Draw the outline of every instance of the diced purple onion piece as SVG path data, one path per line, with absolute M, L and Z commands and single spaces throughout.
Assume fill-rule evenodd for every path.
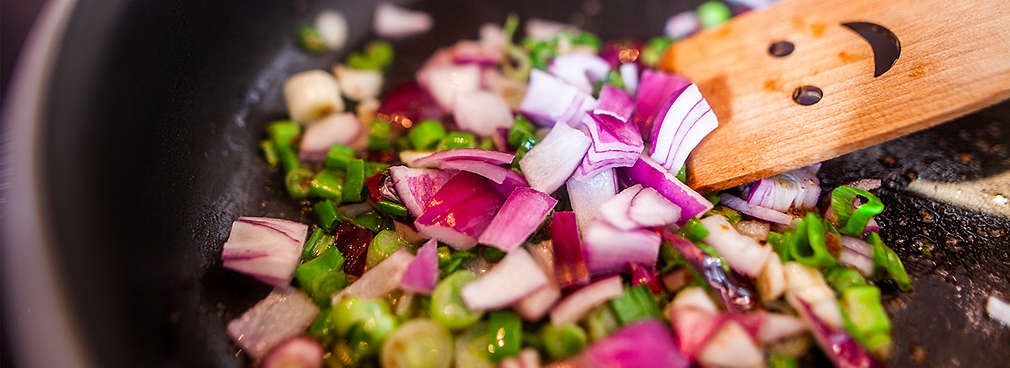
M 308 229 L 307 225 L 287 220 L 261 217 L 241 217 L 233 222 L 229 237 L 223 246 L 222 255 L 223 267 L 249 275 L 265 283 L 278 287 L 289 285 L 299 260 Z
M 554 276 L 559 286 L 563 288 L 584 283 L 589 281 L 589 274 L 587 268 L 574 212 L 564 211 L 555 212 L 551 222 L 551 231 L 554 267 Z
M 629 230 L 633 229 L 668 225 L 680 219 L 680 209 L 652 188 L 644 188 L 639 183 L 628 188 L 599 206 L 603 219 L 607 220 L 610 224 L 623 230 Z
M 622 122 L 626 122 L 630 120 L 634 111 L 634 101 L 629 97 L 627 93 L 614 86 L 609 84 L 605 84 L 600 91 L 596 108 L 593 110 L 593 114 L 600 115 L 607 115 L 615 118 Z
M 400 285 L 402 289 L 419 294 L 428 295 L 433 291 L 437 283 L 439 276 L 437 249 L 437 242 L 434 240 L 430 240 L 418 249 L 417 253 L 413 260 L 408 264 L 401 278 Z
M 603 274 L 613 272 L 620 272 L 626 270 L 629 264 L 635 262 L 651 267 L 655 265 L 659 253 L 660 243 L 660 236 L 654 232 L 646 230 L 634 230 L 628 231 L 619 229 L 601 220 L 597 220 L 588 225 L 583 235 L 584 253 L 588 269 L 591 274 Z
M 791 315 L 767 312 L 755 312 L 762 313 L 764 318 L 757 332 L 757 340 L 764 344 L 770 343 L 798 335 L 806 331 L 806 326 L 801 319 Z
M 523 298 L 513 306 L 516 312 L 526 321 L 537 321 L 544 317 L 561 297 L 561 291 L 557 285 L 549 284 L 529 295 Z
M 635 109 L 633 120 L 638 126 L 641 132 L 652 132 L 653 121 L 663 118 L 659 114 L 661 109 L 670 101 L 680 95 L 691 83 L 687 78 L 674 74 L 670 74 L 646 68 L 642 73 L 636 98 Z
M 630 267 L 632 280 L 632 284 L 636 286 L 639 285 L 647 285 L 653 293 L 658 293 L 662 290 L 662 286 L 654 269 L 653 268 L 644 266 L 638 263 L 631 263 Z
M 647 156 L 642 155 L 633 167 L 619 169 L 631 181 L 656 190 L 667 199 L 681 209 L 680 219 L 675 224 L 682 225 L 692 218 L 710 210 L 713 206 L 709 201 L 686 185 L 678 180 L 675 176 Z
M 485 91 L 472 91 L 470 93 L 456 93 L 453 113 L 455 121 L 461 129 L 475 133 L 480 136 L 485 137 L 493 135 L 497 129 L 510 127 L 513 122 L 513 117 L 507 102 L 498 94 Z
M 546 194 L 530 188 L 519 188 L 511 193 L 480 237 L 478 243 L 493 246 L 503 251 L 508 252 L 522 244 L 540 225 L 546 218 L 557 203 L 557 200 Z
M 718 126 L 718 120 L 696 85 L 691 84 L 673 100 L 659 110 L 650 135 L 650 156 L 663 166 L 672 172 L 679 172 L 683 166 L 692 150 L 710 133 Z
M 501 184 L 493 182 L 489 183 L 497 192 L 503 196 L 508 196 L 515 190 L 519 188 L 528 188 L 529 185 L 525 178 L 520 174 L 512 170 L 507 170 L 505 179 Z
M 644 144 L 636 126 L 629 122 L 619 120 L 611 115 L 599 115 L 594 113 L 586 116 L 583 120 L 582 128 L 589 133 L 592 143 L 579 167 L 575 173 L 575 177 L 582 178 L 593 175 L 602 170 L 615 167 L 628 167 L 633 165 L 643 150 Z
M 873 273 L 874 267 L 874 263 L 871 257 L 858 253 L 858 252 L 848 248 L 843 248 L 838 257 L 838 262 L 843 265 L 852 268 L 856 270 L 865 277 L 870 277 Z
M 537 144 L 520 160 L 519 165 L 531 187 L 542 192 L 550 194 L 557 190 L 571 175 L 582 160 L 591 143 L 591 139 L 581 132 L 570 127 L 566 124 L 556 124 L 541 142 Z
M 401 248 L 379 263 L 379 264 L 363 273 L 360 278 L 333 296 L 333 303 L 336 303 L 345 297 L 351 296 L 362 298 L 380 298 L 400 287 L 403 275 L 408 266 L 415 258 L 408 250 Z
M 764 207 L 779 211 L 786 211 L 793 207 L 802 208 L 814 208 L 820 195 L 820 183 L 815 174 L 805 167 L 785 173 L 762 179 L 750 185 L 747 201 L 751 205 Z
M 738 319 L 730 319 L 725 322 L 715 334 L 697 354 L 697 360 L 702 366 L 711 367 L 737 366 L 746 367 L 764 366 L 764 356 L 762 351 L 756 344 L 751 334 L 742 326 Z
M 549 66 L 548 71 L 555 76 L 578 89 L 582 92 L 587 94 L 593 92 L 593 83 L 603 80 L 610 69 L 610 64 L 598 56 L 581 53 L 570 53 L 555 57 Z
M 809 328 L 824 352 L 836 367 L 859 367 L 864 368 L 884 366 L 873 358 L 854 338 L 843 330 L 834 328 L 830 326 L 812 311 L 810 304 L 800 298 L 789 294 L 788 298 L 792 299 L 790 305 L 799 306 L 795 309 Z
M 551 323 L 556 326 L 561 326 L 579 321 L 584 315 L 597 306 L 611 299 L 616 298 L 622 295 L 624 291 L 620 276 L 615 275 L 602 279 L 598 280 L 575 291 L 568 295 L 553 308 L 550 313 Z
M 595 107 L 596 101 L 589 95 L 542 71 L 534 69 L 531 73 L 529 86 L 525 95 L 519 106 L 519 110 L 540 126 L 552 126 L 558 122 L 573 124 L 579 122 L 584 114 Z
M 264 368 L 322 368 L 324 361 L 324 351 L 322 345 L 318 342 L 310 338 L 304 337 L 296 337 L 288 340 L 275 347 L 264 359 L 260 366 Z
M 765 221 L 786 225 L 791 223 L 794 217 L 791 215 L 768 208 L 757 205 L 753 205 L 744 200 L 730 194 L 724 193 L 720 195 L 720 203 L 749 216 Z
M 438 118 L 444 115 L 445 113 L 432 96 L 415 81 L 408 81 L 400 84 L 384 95 L 377 113 L 391 116 L 394 115 L 401 115 L 413 121 L 418 122 L 424 119 L 434 118 Z
M 229 322 L 227 328 L 228 335 L 248 354 L 255 359 L 259 359 L 265 356 L 269 351 L 282 342 L 300 334 L 311 325 L 319 311 L 313 300 L 304 293 L 293 288 L 285 287 L 275 289 L 262 300 L 245 312 L 239 317 Z
M 648 319 L 624 326 L 619 330 L 607 337 L 594 343 L 582 355 L 582 359 L 590 367 L 635 368 L 686 368 L 691 366 L 691 362 L 677 347 L 677 341 L 663 322 L 658 319 Z
M 437 152 L 414 161 L 416 166 L 423 166 L 436 165 L 444 161 L 457 160 L 472 160 L 485 162 L 491 164 L 498 165 L 511 163 L 514 159 L 514 155 L 508 153 L 490 150 L 471 148 L 457 148 L 448 150 Z
M 613 169 L 606 169 L 594 175 L 586 178 L 570 178 L 567 182 L 567 192 L 580 230 L 584 230 L 587 225 L 593 220 L 599 217 L 600 213 L 600 204 L 608 200 L 617 193 L 617 180 Z
M 702 349 L 703 349 L 727 319 L 725 314 L 694 307 L 675 307 L 669 309 L 669 317 L 678 338 L 680 351 L 688 357 L 693 357 Z
M 524 248 L 518 248 L 511 251 L 488 272 L 463 287 L 461 291 L 462 298 L 468 309 L 475 311 L 498 309 L 510 306 L 525 297 L 548 285 L 549 279 Z
M 428 203 L 428 207 L 415 221 L 415 226 L 423 234 L 461 250 L 469 249 L 477 244 L 477 239 L 486 228 L 503 202 L 502 196 L 487 184 L 486 180 L 475 175 L 467 173 L 459 173 L 447 182 L 432 198 Z
M 476 174 L 486 178 L 497 184 L 502 184 L 508 175 L 509 169 L 496 165 L 476 160 L 450 160 L 439 162 L 439 168 L 447 170 L 457 170 L 464 171 Z
M 504 49 L 503 45 L 497 45 L 488 43 L 465 40 L 460 40 L 451 49 L 451 54 L 453 63 L 458 64 L 475 64 L 481 66 L 492 66 L 500 62 L 504 55 Z
M 442 170 L 410 168 L 403 166 L 394 166 L 389 169 L 390 176 L 393 181 L 393 185 L 399 198 L 408 210 L 412 216 L 417 217 L 421 215 L 427 207 L 428 203 L 435 195 L 441 187 L 456 174 Z

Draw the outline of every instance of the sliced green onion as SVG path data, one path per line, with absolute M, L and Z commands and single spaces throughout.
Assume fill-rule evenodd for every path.
M 570 39 L 573 45 L 582 45 L 591 46 L 597 50 L 599 50 L 602 44 L 599 38 L 595 35 L 589 32 L 585 31 L 581 31 L 576 34 Z
M 285 177 L 285 185 L 290 196 L 295 199 L 303 199 L 308 197 L 311 192 L 311 182 L 314 175 L 310 170 L 303 168 L 295 168 L 287 173 Z
M 336 247 L 330 247 L 323 252 L 320 256 L 296 267 L 294 275 L 302 289 L 320 305 L 330 305 L 330 296 L 346 286 L 346 275 L 340 271 L 345 259 Z
M 338 169 L 342 170 L 346 168 L 347 161 L 355 158 L 356 152 L 349 147 L 339 144 L 334 144 L 332 148 L 328 151 L 326 161 L 326 167 L 332 169 Z
M 354 52 L 348 56 L 347 63 L 348 66 L 353 69 L 364 70 L 376 70 L 381 69 L 381 66 L 365 54 L 358 52 Z
M 588 339 L 585 331 L 577 325 L 571 324 L 556 327 L 551 324 L 546 324 L 540 331 L 540 338 L 547 353 L 555 360 L 560 360 L 578 354 L 587 344 Z
M 330 235 L 321 227 L 316 226 L 306 242 L 303 248 L 302 257 L 303 260 L 310 260 L 320 256 L 321 253 L 333 245 L 334 236 Z
M 833 289 L 840 292 L 854 286 L 868 285 L 865 280 L 859 272 L 850 268 L 837 266 L 830 269 L 825 272 L 825 279 Z
M 628 288 L 623 295 L 610 301 L 611 306 L 619 322 L 624 325 L 643 319 L 659 317 L 661 314 L 658 306 L 646 284 L 640 285 Z
M 259 146 L 263 154 L 265 159 L 270 166 L 276 166 L 279 161 L 279 157 L 276 149 L 274 143 L 270 140 L 262 140 Z
M 536 129 L 530 121 L 521 115 L 517 115 L 513 124 L 508 130 L 507 137 L 508 144 L 513 147 L 517 147 L 525 140 L 530 136 L 534 136 Z
M 395 202 L 387 200 L 382 200 L 377 203 L 376 207 L 379 211 L 393 216 L 400 217 L 404 217 L 408 216 L 408 211 L 406 207 L 402 204 Z
M 786 262 L 792 260 L 791 254 L 790 250 L 786 247 L 785 236 L 784 234 L 775 232 L 769 232 L 768 236 L 767 243 L 771 245 L 774 252 L 778 254 L 782 262 Z
M 428 319 L 415 319 L 406 322 L 390 335 L 383 344 L 380 359 L 381 367 L 410 368 L 449 368 L 452 364 L 454 348 L 452 335 L 442 326 Z
M 838 217 L 839 231 L 843 234 L 858 237 L 862 236 L 866 225 L 872 217 L 878 215 L 883 211 L 884 207 L 883 203 L 874 195 L 867 191 L 849 186 L 840 186 L 832 191 L 831 198 L 831 206 L 833 210 Z M 853 202 L 858 196 L 863 198 L 867 201 L 853 210 Z
M 390 311 L 388 303 L 381 299 L 362 299 L 354 297 L 346 297 L 333 306 L 330 319 L 338 335 L 347 337 L 348 342 L 354 352 L 362 357 L 371 356 L 378 352 L 383 340 L 397 328 L 397 320 Z
M 319 53 L 325 50 L 325 42 L 317 28 L 310 26 L 300 26 L 297 31 L 297 38 L 299 46 L 306 52 L 315 53 Z
M 429 149 L 433 148 L 446 136 L 446 132 L 442 124 L 438 120 L 429 119 L 421 122 L 413 126 L 408 133 L 407 137 L 414 149 L 419 150 Z
M 371 269 L 390 256 L 394 252 L 406 245 L 400 238 L 396 231 L 388 230 L 382 230 L 374 236 L 368 248 L 366 256 L 366 268 Z
M 285 172 L 291 172 L 291 171 L 302 167 L 301 163 L 298 160 L 297 155 L 293 149 L 288 144 L 277 144 L 275 141 L 274 147 L 278 155 L 281 165 Z
M 682 235 L 685 238 L 693 242 L 699 242 L 705 239 L 709 234 L 709 232 L 699 220 L 695 218 L 691 218 L 679 229 L 678 233 Z
M 385 151 L 391 149 L 391 129 L 389 123 L 377 118 L 370 123 L 368 149 L 372 151 Z
M 440 277 L 444 279 L 446 276 L 458 270 L 464 260 L 475 257 L 475 255 L 468 251 L 452 251 L 449 247 L 443 246 L 439 246 L 437 252 L 439 261 Z
M 507 42 L 511 44 L 515 33 L 518 28 L 519 24 L 519 16 L 515 13 L 509 13 L 503 26 L 503 31 Z
M 595 341 L 605 338 L 621 326 L 609 304 L 603 304 L 590 311 L 585 319 L 585 322 L 590 338 Z
M 389 168 L 391 165 L 387 163 L 379 162 L 364 162 L 364 172 L 366 178 L 373 176 L 382 172 Z
M 546 70 L 552 60 L 557 56 L 557 52 L 551 44 L 542 41 L 534 43 L 532 48 L 530 50 L 531 67 L 542 70 Z
M 472 312 L 466 306 L 461 296 L 461 288 L 478 277 L 468 270 L 460 270 L 453 273 L 439 282 L 433 292 L 431 297 L 430 314 L 433 319 L 447 328 L 453 330 L 468 327 L 482 318 L 484 312 Z
M 369 59 L 380 68 L 384 68 L 392 63 L 394 55 L 394 49 L 390 43 L 383 41 L 373 41 L 366 44 L 365 52 Z
M 461 132 L 449 132 L 436 148 L 440 151 L 458 148 L 476 148 L 476 138 L 473 134 Z
M 709 202 L 713 204 L 713 206 L 717 205 L 721 202 L 721 198 L 719 194 L 720 193 L 714 192 L 713 193 L 709 193 L 704 195 L 704 196 Z M 684 171 L 686 176 L 686 170 L 685 172 L 684 167 L 682 167 L 682 171 Z
M 703 28 L 709 28 L 717 26 L 725 22 L 731 18 L 732 14 L 728 6 L 722 2 L 712 0 L 714 1 L 708 1 L 700 5 L 697 9 L 697 15 L 701 23 Z
M 873 246 L 873 250 L 871 256 L 876 266 L 882 268 L 896 283 L 902 291 L 907 291 L 911 290 L 911 285 L 909 277 L 900 259 L 895 252 L 884 244 L 878 233 L 873 232 L 867 237 L 867 241 Z
M 867 285 L 849 287 L 841 292 L 840 304 L 846 318 L 846 329 L 871 352 L 886 352 L 890 350 L 891 338 L 890 339 L 891 324 L 881 302 L 881 295 L 878 287 Z
M 301 133 L 301 126 L 291 120 L 280 120 L 272 122 L 268 125 L 267 130 L 268 135 L 275 144 L 282 145 L 291 145 L 296 137 Z
M 512 163 L 512 167 L 517 168 L 519 162 L 538 142 L 537 138 L 533 135 L 529 135 L 526 139 L 521 142 L 516 148 L 515 157 Z
M 383 228 L 383 217 L 374 211 L 369 211 L 360 215 L 353 220 L 353 223 L 366 228 L 374 232 L 380 232 Z
M 506 62 L 502 64 L 503 74 L 510 79 L 522 81 L 528 79 L 533 65 L 529 54 L 525 52 L 522 48 L 510 44 L 505 47 L 506 54 L 512 62 Z
M 328 231 L 332 231 L 336 222 L 346 220 L 346 218 L 337 211 L 336 206 L 331 200 L 324 200 L 314 204 L 313 208 L 317 215 L 320 226 Z
M 497 148 L 495 145 L 493 140 L 489 139 L 480 139 L 477 148 L 487 150 L 496 150 Z
M 331 170 L 323 170 L 314 177 L 311 182 L 311 193 L 315 196 L 331 200 L 337 203 L 341 202 L 342 196 L 344 174 L 342 172 Z
M 614 70 L 610 70 L 602 82 L 601 87 L 602 89 L 602 84 L 608 84 L 616 87 L 620 89 L 625 89 L 625 85 L 622 77 L 616 69 Z M 598 90 L 596 94 L 598 95 Z
M 835 265 L 836 261 L 827 248 L 825 237 L 826 232 L 824 222 L 819 216 L 812 212 L 807 214 L 806 218 L 800 222 L 795 231 L 786 234 L 785 239 L 785 246 L 789 251 L 790 257 L 798 262 L 809 266 L 821 268 Z
M 489 314 L 488 333 L 488 354 L 492 361 L 496 362 L 508 357 L 518 355 L 522 341 L 522 322 L 520 318 L 516 313 L 505 310 L 494 311 Z
M 364 161 L 359 159 L 355 159 L 347 161 L 346 174 L 342 196 L 343 202 L 349 203 L 353 203 L 362 201 L 362 196 L 361 194 L 364 184 L 365 177 L 364 172 Z
M 332 327 L 331 315 L 332 309 L 327 306 L 319 311 L 320 312 L 310 326 L 308 331 L 309 335 L 326 345 L 328 345 L 336 336 L 336 331 Z

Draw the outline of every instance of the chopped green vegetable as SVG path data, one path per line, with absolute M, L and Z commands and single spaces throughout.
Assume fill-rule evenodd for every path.
M 344 272 L 337 270 L 334 270 L 320 274 L 306 284 L 300 284 L 303 290 L 311 296 L 319 306 L 328 306 L 331 302 L 331 297 L 342 289 L 347 285 L 347 278 Z M 337 250 L 331 247 L 326 253 L 331 253 Z
M 769 362 L 768 368 L 799 368 L 798 361 L 793 357 L 788 355 L 782 354 L 775 354 L 770 357 Z
M 816 214 L 811 212 L 800 222 L 795 231 L 785 234 L 784 244 L 791 258 L 803 264 L 814 267 L 829 267 L 835 265 L 836 261 L 827 248 L 825 237 L 826 233 L 824 221 Z
M 510 146 L 517 147 L 530 136 L 534 136 L 536 129 L 531 122 L 521 115 L 517 115 L 513 124 L 509 129 L 507 135 L 507 141 Z
M 721 198 L 718 193 L 714 192 L 713 193 L 709 193 L 704 195 L 705 198 L 714 206 L 718 205 L 721 201 Z M 686 172 L 685 170 L 685 174 L 686 176 Z
M 372 41 L 367 44 L 365 48 L 365 52 L 368 57 L 374 64 L 379 66 L 379 68 L 384 68 L 392 63 L 394 55 L 394 50 L 391 44 L 385 41 Z
M 260 149 L 262 150 L 265 159 L 270 166 L 276 166 L 279 161 L 279 157 L 276 149 L 274 143 L 270 140 L 262 140 L 260 143 Z
M 413 126 L 408 133 L 407 137 L 414 149 L 419 150 L 429 149 L 433 148 L 446 136 L 446 132 L 442 124 L 436 120 L 429 119 L 421 122 Z
M 505 256 L 505 252 L 504 252 L 497 248 L 493 247 L 483 247 L 481 250 L 481 256 L 486 260 L 493 263 L 501 260 Z
M 415 319 L 406 322 L 390 335 L 383 344 L 380 356 L 380 362 L 383 367 L 412 368 L 448 368 L 452 365 L 454 347 L 452 337 L 444 327 L 428 319 Z
M 742 215 L 737 211 L 729 207 L 720 205 L 716 205 L 709 213 L 713 215 L 721 215 L 725 217 L 729 223 L 735 226 L 738 221 L 742 220 Z
M 451 251 L 449 247 L 444 246 L 440 246 L 437 250 L 440 273 L 440 278 L 444 278 L 448 275 L 456 271 L 461 265 L 464 260 L 475 257 L 475 255 L 468 251 Z
M 374 211 L 369 211 L 360 215 L 353 220 L 353 223 L 366 228 L 374 232 L 380 232 L 383 228 L 383 217 Z
M 495 368 L 499 366 L 490 360 L 487 350 L 487 335 L 488 327 L 486 322 L 481 321 L 469 327 L 457 340 L 454 361 L 454 366 L 460 368 L 464 367 L 471 368 Z
M 325 43 L 318 29 L 312 26 L 300 26 L 297 31 L 297 38 L 299 46 L 306 52 L 315 53 L 322 53 L 325 49 Z
M 697 9 L 697 15 L 701 23 L 703 28 L 709 28 L 717 26 L 725 22 L 731 18 L 732 14 L 728 6 L 722 2 L 712 0 L 714 1 L 708 1 L 700 5 Z
M 610 301 L 611 306 L 618 320 L 623 326 L 639 320 L 662 316 L 656 302 L 653 298 L 651 291 L 648 289 L 648 285 L 643 284 L 628 288 L 623 295 Z
M 322 227 L 316 226 L 312 233 L 306 241 L 303 248 L 302 257 L 303 260 L 311 260 L 321 255 L 323 251 L 331 247 L 334 239 L 334 236 L 327 234 L 325 230 Z
M 344 174 L 339 171 L 330 170 L 326 169 L 317 174 L 311 181 L 311 192 L 314 196 L 331 200 L 337 203 L 341 202 L 342 196 Z
M 388 230 L 382 230 L 374 236 L 368 248 L 366 256 L 366 268 L 370 269 L 374 267 L 384 260 L 394 252 L 406 245 L 400 238 L 396 231 Z
M 825 279 L 835 290 L 840 292 L 854 286 L 866 285 L 867 284 L 864 278 L 856 270 L 845 267 L 837 266 L 828 270 L 825 274 Z
M 372 151 L 385 151 L 391 149 L 391 128 L 389 123 L 380 119 L 376 118 L 370 124 L 368 149 Z
M 267 133 L 271 141 L 279 145 L 291 145 L 294 141 L 301 131 L 301 126 L 294 122 L 289 120 L 279 120 L 270 123 L 267 128 Z
M 350 203 L 359 202 L 363 199 L 361 195 L 364 185 L 365 176 L 364 175 L 364 162 L 359 159 L 355 159 L 347 161 L 346 174 L 342 196 L 343 202 Z
M 911 290 L 911 285 L 909 277 L 900 259 L 895 252 L 884 244 L 878 233 L 873 232 L 867 237 L 867 241 L 874 247 L 871 256 L 876 266 L 882 268 L 896 283 L 902 291 L 907 291 Z
M 890 334 L 891 324 L 887 315 L 881 303 L 881 294 L 877 287 L 868 285 L 854 286 L 842 290 L 840 304 L 847 320 L 846 329 L 869 350 L 873 352 L 889 351 L 891 342 Z
M 693 242 L 699 242 L 705 239 L 709 234 L 709 232 L 700 221 L 695 218 L 691 218 L 682 226 L 678 232 L 681 236 Z
M 557 55 L 554 45 L 546 41 L 539 41 L 531 43 L 530 48 L 530 59 L 532 67 L 541 70 L 546 70 L 550 63 Z
M 285 177 L 285 186 L 291 198 L 298 199 L 303 199 L 308 197 L 311 192 L 311 182 L 314 175 L 310 170 L 303 168 L 295 168 L 287 173 Z
M 884 207 L 883 203 L 874 195 L 867 191 L 849 186 L 840 186 L 832 191 L 831 196 L 831 206 L 838 219 L 839 231 L 843 234 L 858 237 L 862 236 L 866 225 L 872 217 L 878 215 L 883 211 Z M 866 202 L 853 209 L 854 201 L 858 197 L 864 198 Z
M 302 264 L 296 267 L 294 274 L 295 279 L 304 287 L 316 278 L 322 274 L 334 270 L 339 271 L 342 267 L 344 263 L 344 258 L 338 248 L 334 247 L 329 247 L 317 257 Z
M 298 160 L 297 155 L 294 150 L 289 145 L 274 143 L 274 147 L 277 153 L 281 165 L 285 172 L 289 172 L 302 167 L 301 163 Z
M 503 74 L 510 79 L 523 81 L 527 79 L 533 67 L 532 61 L 528 53 L 527 53 L 521 48 L 510 44 L 505 47 L 506 54 L 512 62 L 507 62 L 502 64 Z
M 381 299 L 362 299 L 355 297 L 346 297 L 332 307 L 330 319 L 332 328 L 336 331 L 338 335 L 347 337 L 349 345 L 358 356 L 371 356 L 377 352 L 385 338 L 397 328 L 397 321 L 390 311 L 388 303 Z
M 365 162 L 364 165 L 365 178 L 370 177 L 380 173 L 388 169 L 391 165 L 387 163 L 377 162 Z
M 395 202 L 387 200 L 383 200 L 376 203 L 376 208 L 381 212 L 385 213 L 389 215 L 400 217 L 404 217 L 408 216 L 408 211 L 406 207 L 402 204 Z
M 347 219 L 337 211 L 336 206 L 331 200 L 324 200 L 314 204 L 313 208 L 317 215 L 320 226 L 328 231 L 332 231 L 334 229 L 334 225 L 339 221 L 346 221 Z
M 487 346 L 488 354 L 492 361 L 500 361 L 505 358 L 517 355 L 521 349 L 522 335 L 522 322 L 518 315 L 512 311 L 502 310 L 490 312 L 489 316 Z
M 382 69 L 380 65 L 366 55 L 362 53 L 358 52 L 354 52 L 348 56 L 347 63 L 348 67 L 353 69 L 364 70 L 377 70 Z
M 790 250 L 786 247 L 785 238 L 785 234 L 775 232 L 771 231 L 768 235 L 767 243 L 771 245 L 774 252 L 778 254 L 782 262 L 786 262 L 792 260 L 791 254 Z
M 540 337 L 546 352 L 554 359 L 559 360 L 578 354 L 587 344 L 588 339 L 586 333 L 580 326 L 573 324 L 569 324 L 557 327 L 551 324 L 546 324 L 540 331 Z
M 330 169 L 337 169 L 342 170 L 346 168 L 347 161 L 355 158 L 356 152 L 349 147 L 339 144 L 334 144 L 332 148 L 328 151 L 326 161 L 326 167 Z
M 327 345 L 332 339 L 336 337 L 336 332 L 332 327 L 331 315 L 332 309 L 327 306 L 320 310 L 320 313 L 318 314 L 309 328 L 309 335 Z
M 664 52 L 673 44 L 674 40 L 666 37 L 655 37 L 657 38 L 650 39 L 640 54 L 640 59 L 646 66 L 655 67 L 659 62 Z
M 437 148 L 440 151 L 458 148 L 476 148 L 476 138 L 473 134 L 461 132 L 450 132 L 441 141 Z
M 478 276 L 467 270 L 459 270 L 439 282 L 433 292 L 431 297 L 430 314 L 433 319 L 447 328 L 454 330 L 464 328 L 477 322 L 483 316 L 483 312 L 471 312 L 462 301 L 461 292 L 462 287 L 475 280 Z
M 572 36 L 570 40 L 573 45 L 582 45 L 591 46 L 597 50 L 601 48 L 602 43 L 599 38 L 595 35 L 589 32 L 585 31 L 581 31 L 576 34 Z
M 617 330 L 620 326 L 616 316 L 610 307 L 610 305 L 605 303 L 596 307 L 588 313 L 585 322 L 590 338 L 594 341 L 602 339 L 610 335 L 613 331 Z

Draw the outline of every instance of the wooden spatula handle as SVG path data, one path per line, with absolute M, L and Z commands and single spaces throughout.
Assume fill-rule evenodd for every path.
M 717 28 L 709 29 L 673 45 L 664 55 L 661 68 L 684 75 L 697 83 L 716 114 L 721 125 L 700 143 L 687 162 L 689 185 L 702 192 L 727 188 L 824 160 L 944 122 L 1010 97 L 1010 1 L 1006 0 L 788 0 L 761 11 L 744 14 Z M 900 41 L 900 56 L 889 70 L 875 78 L 874 52 L 864 38 L 841 24 L 850 22 L 870 22 L 888 28 Z M 793 93 L 800 86 L 817 86 L 824 96 L 814 105 L 803 106 L 794 101 Z M 787 40 L 795 46 L 791 54 L 777 58 L 769 53 L 771 43 Z

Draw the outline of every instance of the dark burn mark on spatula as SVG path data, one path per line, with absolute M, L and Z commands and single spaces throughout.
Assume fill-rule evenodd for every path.
M 869 43 L 874 55 L 874 77 L 878 77 L 888 71 L 894 64 L 900 55 L 900 41 L 894 33 L 885 27 L 874 23 L 866 22 L 848 22 L 841 25 L 856 33 Z

